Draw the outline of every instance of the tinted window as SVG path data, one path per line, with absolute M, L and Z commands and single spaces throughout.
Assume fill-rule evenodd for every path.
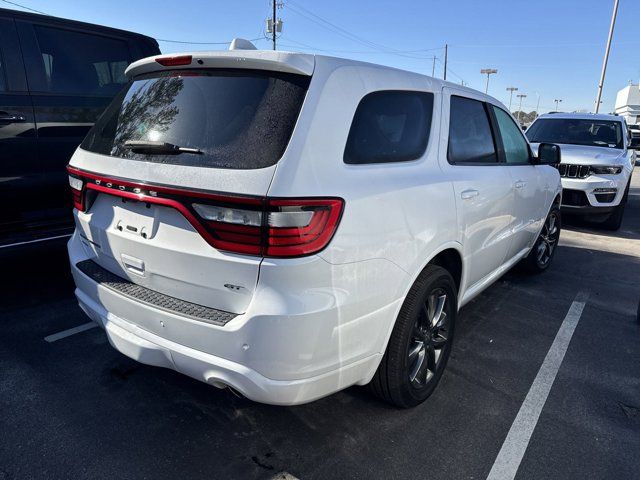
M 497 121 L 501 136 L 504 149 L 506 163 L 513 164 L 522 164 L 529 163 L 530 158 L 528 145 L 523 135 L 521 130 L 506 112 L 499 108 L 492 106 Z
M 125 89 L 117 95 L 82 143 L 82 148 L 93 152 L 136 160 L 183 165 L 241 169 L 262 168 L 275 164 L 283 154 L 293 130 L 309 83 L 309 77 L 244 70 L 226 71 L 172 71 L 138 77 Z M 199 149 L 202 153 L 169 154 L 155 152 L 135 153 L 124 144 L 128 141 L 163 142 L 186 148 Z
M 44 87 L 46 91 L 57 93 L 106 96 L 112 96 L 121 89 L 127 81 L 124 71 L 130 62 L 130 55 L 126 41 L 112 38 L 47 27 L 34 26 L 41 53 L 45 79 Z
M 349 134 L 344 155 L 344 162 L 350 164 L 361 164 L 395 162 L 413 160 L 419 158 L 425 152 L 428 141 L 431 124 L 433 105 L 433 94 L 420 92 L 388 91 L 370 93 L 362 99 L 356 110 Z
M 595 146 L 618 148 L 623 148 L 623 136 L 621 122 L 592 119 L 575 119 L 545 118 L 536 120 L 525 133 L 531 142 L 541 142 Z
M 498 161 L 488 115 L 482 102 L 462 97 L 452 96 L 451 100 L 449 133 L 448 158 L 451 163 L 494 163 Z

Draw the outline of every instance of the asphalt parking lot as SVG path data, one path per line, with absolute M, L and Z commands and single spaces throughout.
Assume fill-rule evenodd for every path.
M 167 370 L 141 365 L 112 349 L 102 331 L 96 327 L 49 343 L 45 337 L 88 322 L 75 302 L 64 242 L 58 241 L 1 251 L 0 356 L 0 479 L 61 478 L 80 479 L 119 478 L 270 479 L 284 471 L 301 479 L 350 478 L 487 478 L 569 310 L 576 298 L 585 304 L 518 469 L 516 478 L 640 478 L 640 325 L 635 321 L 640 294 L 640 167 L 636 169 L 622 230 L 612 233 L 575 221 L 565 227 L 554 264 L 546 274 L 534 278 L 515 271 L 508 274 L 462 310 L 451 360 L 439 388 L 426 403 L 412 410 L 399 411 L 379 402 L 361 388 L 352 388 L 308 405 L 285 408 L 257 404 Z

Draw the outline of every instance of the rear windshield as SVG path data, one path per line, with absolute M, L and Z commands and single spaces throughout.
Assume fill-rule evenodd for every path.
M 538 143 L 542 142 L 606 147 L 623 149 L 623 138 L 621 122 L 591 119 L 539 119 L 525 132 L 530 141 Z
M 241 169 L 256 169 L 273 165 L 281 158 L 288 143 L 301 108 L 310 78 L 299 75 L 243 70 L 221 71 L 196 70 L 192 71 L 167 71 L 137 77 L 117 95 L 81 144 L 81 148 L 92 152 L 135 160 L 190 166 Z M 162 142 L 189 149 L 197 149 L 200 153 L 133 152 L 127 142 Z

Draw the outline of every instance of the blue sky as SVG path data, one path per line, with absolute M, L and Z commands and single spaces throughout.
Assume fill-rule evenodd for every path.
M 534 110 L 540 97 L 540 112 L 554 109 L 554 98 L 563 99 L 561 110 L 593 109 L 612 8 L 614 0 L 521 0 L 335 1 L 284 0 L 284 6 L 278 13 L 285 23 L 280 41 L 281 49 L 323 53 L 385 64 L 431 75 L 433 54 L 437 56 L 436 75 L 442 77 L 443 44 L 449 43 L 449 80 L 460 82 L 462 78 L 471 87 L 484 90 L 484 77 L 479 72 L 481 68 L 497 68 L 499 72 L 491 77 L 489 93 L 508 104 L 509 98 L 505 88 L 512 85 L 527 95 L 522 108 L 527 111 Z M 137 31 L 157 38 L 197 42 L 224 42 L 236 37 L 252 39 L 263 37 L 264 21 L 270 14 L 270 0 L 219 1 L 215 0 L 183 0 L 170 2 L 158 0 L 115 0 L 103 1 L 71 0 L 15 0 L 24 5 L 53 15 Z M 621 0 L 604 90 L 602 112 L 612 111 L 617 90 L 640 79 L 640 0 Z M 226 48 L 224 45 L 188 45 L 160 41 L 162 52 Z M 268 40 L 257 40 L 258 48 L 272 48 Z M 0 0 L 1 7 L 16 8 Z M 515 96 L 513 110 L 517 107 Z

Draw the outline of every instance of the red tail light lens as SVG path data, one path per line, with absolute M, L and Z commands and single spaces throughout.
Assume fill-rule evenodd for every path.
M 203 224 L 216 240 L 212 245 L 223 250 L 272 257 L 295 257 L 313 254 L 325 248 L 335 233 L 342 213 L 343 201 L 339 199 L 281 199 L 265 198 L 261 208 L 247 209 L 245 205 L 224 206 L 196 203 L 192 204 L 193 209 L 204 220 Z
M 80 178 L 69 174 L 69 184 L 71 188 L 72 194 L 73 203 L 74 207 L 80 211 L 84 211 L 84 181 Z
M 177 66 L 190 65 L 192 62 L 192 55 L 180 55 L 182 56 L 160 57 L 154 60 L 161 65 L 166 66 Z
M 336 231 L 343 209 L 343 200 L 334 198 L 330 199 L 268 199 L 268 208 L 266 256 L 277 257 L 287 257 L 308 255 L 319 251 L 326 247 Z
M 149 185 L 106 177 L 68 167 L 70 184 L 74 197 L 74 207 L 84 212 L 87 191 L 92 191 L 91 198 L 95 198 L 96 192 L 138 201 L 175 208 L 186 218 L 210 245 L 219 250 L 251 255 L 271 257 L 299 257 L 319 252 L 327 246 L 337 229 L 345 202 L 339 198 L 305 198 L 301 199 L 235 196 Z

